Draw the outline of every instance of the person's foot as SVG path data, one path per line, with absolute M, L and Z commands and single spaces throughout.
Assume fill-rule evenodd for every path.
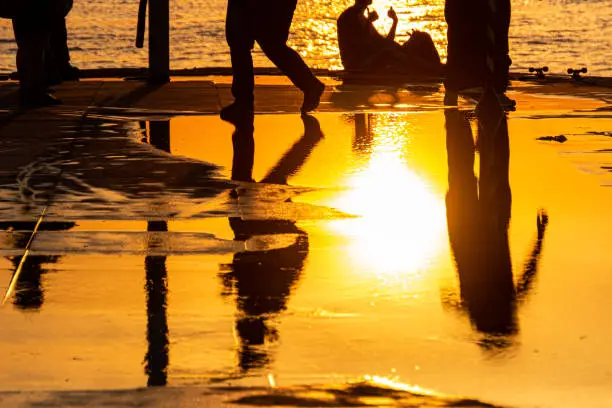
M 80 77 L 80 69 L 70 64 L 69 64 L 67 65 L 61 69 L 60 74 L 62 80 L 69 81 L 78 81 Z
M 20 107 L 23 109 L 33 109 L 42 107 L 51 106 L 61 105 L 62 103 L 59 99 L 48 93 L 44 93 L 36 95 L 22 95 L 20 98 Z
M 253 107 L 246 104 L 240 104 L 235 102 L 221 109 L 220 116 L 221 119 L 232 124 L 237 127 L 250 124 L 252 126 L 254 118 L 254 112 Z
M 318 84 L 312 88 L 304 92 L 304 98 L 301 110 L 302 113 L 306 113 L 312 111 L 318 107 L 320 103 L 320 99 L 325 89 L 325 85 L 321 82 L 318 82 Z

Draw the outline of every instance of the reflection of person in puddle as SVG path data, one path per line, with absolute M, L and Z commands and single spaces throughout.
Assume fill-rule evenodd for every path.
M 287 308 L 287 302 L 293 288 L 300 276 L 308 253 L 309 245 L 307 234 L 291 220 L 245 219 L 238 217 L 230 217 L 229 222 L 235 236 L 234 240 L 245 242 L 259 236 L 270 235 L 292 234 L 296 237 L 291 245 L 278 249 L 238 252 L 234 256 L 231 264 L 225 266 L 225 270 L 221 275 L 226 295 L 236 295 L 237 311 L 236 332 L 240 341 L 239 352 L 239 367 L 243 371 L 265 367 L 269 362 L 269 355 L 263 347 L 267 341 L 272 343 L 278 339 L 278 334 L 273 322 L 274 318 Z M 305 134 L 279 161 L 262 181 L 266 183 L 286 184 L 288 178 L 301 167 L 316 144 L 322 136 L 318 122 L 313 116 L 303 115 Z M 234 154 L 232 172 L 232 180 L 253 182 L 252 174 L 254 158 L 253 124 L 237 127 L 233 135 Z
M 14 296 L 13 303 L 16 308 L 23 310 L 40 310 L 44 302 L 44 291 L 42 285 L 42 276 L 48 272 L 48 268 L 44 264 L 56 264 L 59 260 L 61 256 L 41 255 L 30 255 L 25 258 L 21 256 L 8 257 L 13 266 L 13 279 L 16 279 L 14 286 Z M 5 222 L 0 224 L 0 229 L 15 231 L 11 234 L 14 238 L 13 247 L 21 249 L 26 247 L 36 223 L 30 222 Z M 38 231 L 63 231 L 73 228 L 75 224 L 71 222 L 47 222 L 39 224 Z
M 535 274 L 548 217 L 543 213 L 538 216 L 538 238 L 519 285 L 515 288 L 513 280 L 512 267 L 508 238 L 508 230 L 511 212 L 511 193 L 509 181 L 509 144 L 506 118 L 501 108 L 496 109 L 483 100 L 478 113 L 479 131 L 477 147 L 475 146 L 470 125 L 465 113 L 455 108 L 445 110 L 449 177 L 449 187 L 447 195 L 447 219 L 450 243 L 454 255 L 460 283 L 461 297 L 475 327 L 478 331 L 490 336 L 482 344 L 485 348 L 508 346 L 508 338 L 502 337 L 514 334 L 518 329 L 516 319 L 516 309 L 517 299 L 528 290 Z M 480 153 L 480 180 L 473 173 L 476 148 Z

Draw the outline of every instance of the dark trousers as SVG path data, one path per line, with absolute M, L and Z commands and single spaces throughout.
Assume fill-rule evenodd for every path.
M 489 9 L 488 0 L 447 0 L 445 6 L 445 17 L 448 25 L 447 36 L 448 41 L 445 85 L 451 89 L 462 89 L 484 85 L 487 80 L 491 81 L 496 91 L 505 92 L 507 85 L 509 68 L 510 64 L 508 38 L 510 22 L 510 0 L 495 0 L 496 12 L 492 13 Z M 491 73 L 487 62 L 488 57 L 493 64 L 494 69 Z M 494 35 L 494 41 L 489 37 L 489 27 Z
M 17 17 L 13 19 L 13 29 L 18 50 L 16 60 L 21 92 L 24 97 L 35 97 L 44 93 L 50 66 L 56 67 L 56 63 L 62 63 L 69 58 L 66 42 L 66 34 L 65 17 L 72 7 L 72 0 L 53 0 L 34 5 L 25 2 Z
M 51 27 L 49 41 L 49 45 L 52 61 L 57 68 L 62 69 L 69 65 L 70 61 L 70 57 L 67 42 L 67 37 L 66 18 L 58 18 L 57 20 L 52 22 Z
M 52 83 L 60 83 L 62 78 L 62 73 L 69 69 L 70 65 L 70 56 L 67 41 L 67 36 L 66 17 L 72 8 L 73 4 L 72 0 L 62 0 L 56 14 L 56 17 L 49 21 L 49 32 L 48 47 L 45 56 L 45 65 L 47 82 Z
M 226 26 L 226 38 L 229 46 L 233 73 L 232 93 L 237 104 L 253 105 L 254 77 L 252 56 L 251 51 L 256 41 L 266 56 L 301 90 L 305 91 L 317 86 L 319 82 L 299 55 L 286 44 L 294 12 L 297 4 L 297 0 L 229 0 L 227 9 Z
M 23 97 L 35 97 L 44 93 L 45 89 L 45 51 L 48 45 L 49 29 L 49 25 L 42 16 L 20 16 L 13 19 L 13 28 L 16 42 L 18 47 L 17 52 L 16 64 L 19 75 L 20 87 L 20 91 Z
M 511 64 L 511 60 L 509 54 L 509 32 L 511 16 L 511 5 L 510 0 L 495 0 L 496 7 L 497 11 L 494 16 L 490 18 L 490 25 L 494 33 L 495 43 L 490 45 L 492 58 L 494 64 L 493 85 L 495 90 L 502 93 L 506 91 L 509 79 L 509 68 Z

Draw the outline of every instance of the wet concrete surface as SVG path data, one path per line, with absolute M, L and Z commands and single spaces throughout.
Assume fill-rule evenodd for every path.
M 405 384 L 508 406 L 605 406 L 611 403 L 608 387 L 612 374 L 609 324 L 612 258 L 607 247 L 610 228 L 612 116 L 602 101 L 517 93 L 520 108 L 495 128 L 496 138 L 487 137 L 487 121 L 474 112 L 474 102 L 462 101 L 462 110 L 441 108 L 439 92 L 407 96 L 412 102 L 393 111 L 381 102 L 370 103 L 373 111 L 359 110 L 361 96 L 336 92 L 328 99 L 348 101 L 304 119 L 287 107 L 292 101 L 267 106 L 288 113 L 255 115 L 254 133 L 240 132 L 214 115 L 146 109 L 139 111 L 73 105 L 21 114 L 2 124 L 0 143 L 0 254 L 0 293 L 10 292 L 0 311 L 1 336 L 0 389 L 18 393 L 0 393 L 3 406 L 128 405 L 187 406 L 236 402 L 250 405 L 329 406 L 364 405 L 434 406 L 457 403 L 416 396 Z M 168 385 L 167 390 L 128 391 L 146 386 Z M 565 143 L 536 139 L 564 134 Z

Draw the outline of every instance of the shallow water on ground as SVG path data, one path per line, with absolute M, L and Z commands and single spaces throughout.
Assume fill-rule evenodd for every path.
M 63 168 L 53 201 L 35 237 L 15 293 L 0 310 L 0 346 L 6 357 L 0 361 L 0 390 L 136 388 L 150 384 L 280 386 L 340 383 L 372 377 L 511 406 L 605 406 L 612 403 L 608 388 L 612 375 L 609 323 L 612 258 L 606 245 L 611 228 L 609 175 L 611 138 L 612 120 L 604 111 L 599 118 L 564 117 L 544 111 L 527 115 L 509 114 L 511 205 L 509 229 L 486 230 L 485 217 L 498 217 L 497 208 L 485 207 L 484 179 L 490 177 L 471 141 L 479 123 L 471 112 L 434 110 L 405 113 L 318 114 L 304 124 L 299 115 L 256 115 L 253 156 L 232 143 L 233 127 L 213 116 L 178 117 L 162 123 L 91 119 L 78 129 L 65 129 L 58 141 L 42 146 L 43 158 L 19 174 L 20 189 L 13 189 L 12 167 L 2 168 L 3 255 L 0 264 L 0 287 L 4 293 L 34 225 L 37 201 L 26 191 L 44 192 L 54 168 Z M 253 182 L 230 183 L 231 175 L 248 173 L 249 156 L 253 161 Z M 565 144 L 537 141 L 539 136 L 567 135 Z M 474 200 L 474 168 L 480 177 L 481 198 Z M 450 177 L 465 183 L 448 195 Z M 469 223 L 474 211 L 482 211 L 480 223 Z M 508 270 L 512 280 L 490 279 Z M 20 147 L 4 140 L 6 151 Z M 480 303 L 483 292 L 494 297 Z

